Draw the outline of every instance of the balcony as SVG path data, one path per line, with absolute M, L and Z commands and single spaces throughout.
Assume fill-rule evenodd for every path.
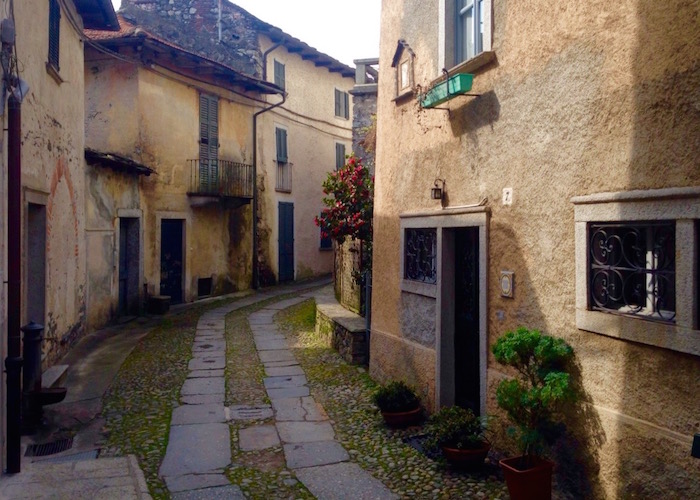
M 226 201 L 233 201 L 240 205 L 249 203 L 253 196 L 253 166 L 246 164 L 224 160 L 217 160 L 201 161 L 197 159 L 187 160 L 190 173 L 190 188 L 188 192 L 192 205 L 203 205 L 217 200 Z

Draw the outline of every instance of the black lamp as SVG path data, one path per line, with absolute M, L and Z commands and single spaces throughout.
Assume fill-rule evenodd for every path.
M 442 200 L 444 195 L 445 184 L 445 180 L 439 178 L 434 181 L 434 186 L 431 190 L 431 198 L 434 200 Z

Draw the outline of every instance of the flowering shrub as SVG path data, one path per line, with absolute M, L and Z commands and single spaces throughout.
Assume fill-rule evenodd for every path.
M 354 280 L 359 283 L 363 272 L 371 267 L 371 252 L 374 178 L 359 158 L 351 154 L 343 167 L 336 171 L 329 173 L 323 184 L 324 197 L 323 202 L 326 206 L 320 216 L 315 217 L 315 222 L 321 229 L 321 234 L 323 238 L 330 237 L 341 245 L 348 237 L 352 240 L 359 240 L 362 244 L 363 249 L 361 261 L 361 269 L 353 272 Z
M 341 244 L 349 237 L 353 240 L 360 240 L 366 244 L 371 244 L 372 234 L 373 191 L 374 179 L 359 158 L 350 155 L 342 168 L 334 172 L 330 172 L 323 184 L 324 194 L 323 202 L 326 206 L 320 216 L 315 217 L 315 222 L 321 229 L 322 237 L 329 237 Z

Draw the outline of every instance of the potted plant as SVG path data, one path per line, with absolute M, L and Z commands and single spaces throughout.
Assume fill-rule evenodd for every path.
M 484 434 L 486 427 L 486 419 L 477 417 L 472 410 L 454 406 L 442 408 L 430 417 L 426 426 L 427 438 L 424 445 L 429 449 L 440 448 L 446 460 L 456 465 L 469 466 L 482 464 L 491 446 Z
M 573 350 L 564 340 L 545 335 L 538 331 L 520 327 L 514 332 L 508 332 L 493 345 L 492 352 L 499 363 L 515 368 L 520 377 L 501 381 L 496 392 L 498 405 L 506 412 L 514 427 L 511 431 L 518 439 L 522 452 L 521 456 L 500 460 L 512 500 L 527 499 L 551 499 L 551 480 L 554 463 L 541 457 L 546 444 L 552 441 L 561 428 L 562 418 L 560 411 L 565 403 L 575 401 L 575 393 L 566 367 L 573 354 Z
M 414 391 L 402 381 L 393 381 L 386 385 L 379 388 L 373 395 L 373 402 L 379 409 L 387 425 L 394 426 L 406 426 L 414 424 L 418 422 L 421 416 L 420 402 Z

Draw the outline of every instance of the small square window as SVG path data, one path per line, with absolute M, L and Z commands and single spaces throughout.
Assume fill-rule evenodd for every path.
M 435 284 L 437 281 L 437 230 L 434 228 L 407 228 L 405 231 L 404 254 L 404 279 L 414 281 L 422 282 L 428 284 Z
M 349 97 L 348 93 L 337 89 L 335 89 L 335 116 L 347 119 L 349 118 Z
M 285 90 L 285 83 L 286 85 L 285 76 L 285 65 L 274 59 L 274 81 L 275 85 Z

